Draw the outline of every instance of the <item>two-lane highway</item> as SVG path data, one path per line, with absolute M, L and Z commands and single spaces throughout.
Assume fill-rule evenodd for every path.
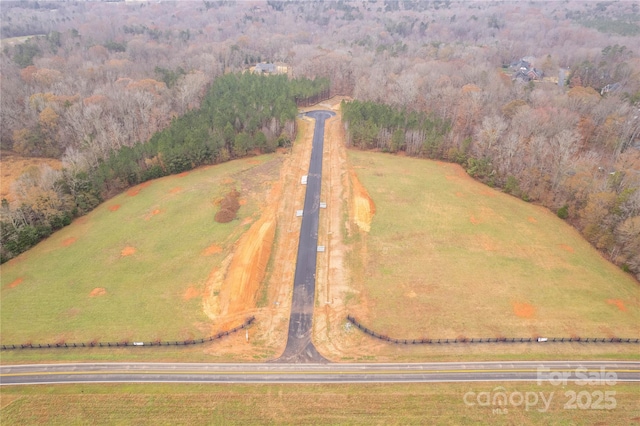
M 570 383 L 604 383 L 610 385 L 621 382 L 640 382 L 640 362 L 554 361 L 548 362 L 480 362 L 446 363 L 384 364 L 301 364 L 267 363 L 254 364 L 122 363 L 16 365 L 0 366 L 0 380 L 2 385 L 25 384 L 132 382 L 228 383 L 354 383 L 455 382 L 498 381 L 502 382 L 527 381 L 556 383 L 560 380 Z

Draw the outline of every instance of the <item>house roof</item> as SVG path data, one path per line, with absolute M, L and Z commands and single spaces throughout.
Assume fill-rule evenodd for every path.
M 276 66 L 272 63 L 258 63 L 255 68 L 255 72 L 265 72 L 272 73 L 276 71 Z

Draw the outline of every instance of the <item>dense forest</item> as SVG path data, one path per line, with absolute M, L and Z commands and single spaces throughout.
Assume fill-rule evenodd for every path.
M 129 163 L 99 188 L 89 181 L 98 196 L 159 173 L 171 173 L 205 158 L 215 162 L 241 154 L 254 146 L 270 150 L 287 131 L 288 108 L 280 101 L 273 119 L 222 116 L 211 126 L 197 126 L 198 117 L 215 113 L 217 102 L 224 102 L 225 90 L 209 96 L 219 79 L 231 85 L 244 77 L 227 77 L 261 62 L 288 64 L 287 78 L 308 79 L 314 84 L 288 92 L 301 98 L 323 91 L 350 97 L 357 101 L 344 105 L 348 142 L 356 147 L 450 160 L 462 164 L 473 176 L 521 198 L 547 206 L 582 232 L 606 257 L 640 277 L 640 39 L 640 4 L 626 1 L 482 2 L 391 0 L 337 1 L 318 2 L 294 1 L 92 2 L 4 2 L 0 14 L 2 21 L 0 148 L 25 155 L 61 158 L 67 174 L 74 169 L 75 177 L 111 162 Z M 14 200 L 3 202 L 3 216 L 29 203 L 28 187 L 47 187 L 54 172 L 43 169 L 17 181 Z M 171 123 L 189 130 L 166 133 Z M 90 185 L 84 179 L 73 184 Z

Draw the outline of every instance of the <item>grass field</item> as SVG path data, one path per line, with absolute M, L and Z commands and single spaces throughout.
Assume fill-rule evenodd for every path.
M 368 326 L 391 337 L 416 338 L 575 336 L 588 337 L 638 337 L 640 333 L 640 287 L 633 278 L 602 258 L 574 229 L 545 209 L 519 200 L 474 181 L 457 165 L 382 154 L 350 151 L 349 160 L 376 206 L 370 233 L 354 239 L 355 247 L 349 260 L 356 287 L 362 292 L 353 294 L 346 306 Z
M 637 421 L 640 414 L 638 385 L 621 383 L 611 386 L 586 387 L 569 384 L 564 387 L 531 383 L 508 383 L 501 386 L 495 383 L 435 383 L 431 384 L 375 384 L 315 385 L 288 384 L 244 385 L 129 384 L 30 386 L 2 387 L 0 418 L 1 424 L 135 424 L 139 425 L 178 424 L 404 424 L 596 424 L 630 424 Z M 582 396 L 582 408 L 571 408 L 571 391 L 588 393 L 594 405 L 598 392 L 614 392 L 615 408 L 609 410 L 592 409 L 593 405 L 586 406 L 587 396 Z M 480 407 L 477 394 L 503 392 L 513 401 L 502 406 L 492 403 Z M 522 395 L 530 401 L 528 409 L 517 395 Z M 548 402 L 546 410 L 542 397 Z
M 26 36 L 23 36 L 15 37 L 0 39 L 0 48 L 4 48 L 6 46 L 11 46 L 24 43 L 25 42 L 31 38 L 36 37 L 38 36 L 36 35 L 30 35 Z
M 203 313 L 201 296 L 208 275 L 228 254 L 239 235 L 248 228 L 264 196 L 265 184 L 278 175 L 280 160 L 276 154 L 235 161 L 145 183 L 107 201 L 86 216 L 78 219 L 29 251 L 1 267 L 1 328 L 3 344 L 106 341 L 124 341 L 177 340 L 206 337 L 216 330 L 216 323 Z M 214 204 L 232 188 L 239 189 L 242 204 L 236 220 L 226 224 L 216 223 L 213 218 L 219 208 Z

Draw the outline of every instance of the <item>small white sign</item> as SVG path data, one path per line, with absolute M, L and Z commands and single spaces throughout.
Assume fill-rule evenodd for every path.
M 308 175 L 303 175 L 301 179 L 301 184 L 306 185 L 307 183 Z
M 317 252 L 325 252 L 325 246 L 317 246 Z
M 300 217 L 303 216 L 303 210 L 296 210 L 296 217 Z
M 142 346 L 145 344 L 142 342 L 133 342 L 133 345 L 136 346 Z
M 327 206 L 326 202 L 320 202 L 320 208 L 327 208 Z

